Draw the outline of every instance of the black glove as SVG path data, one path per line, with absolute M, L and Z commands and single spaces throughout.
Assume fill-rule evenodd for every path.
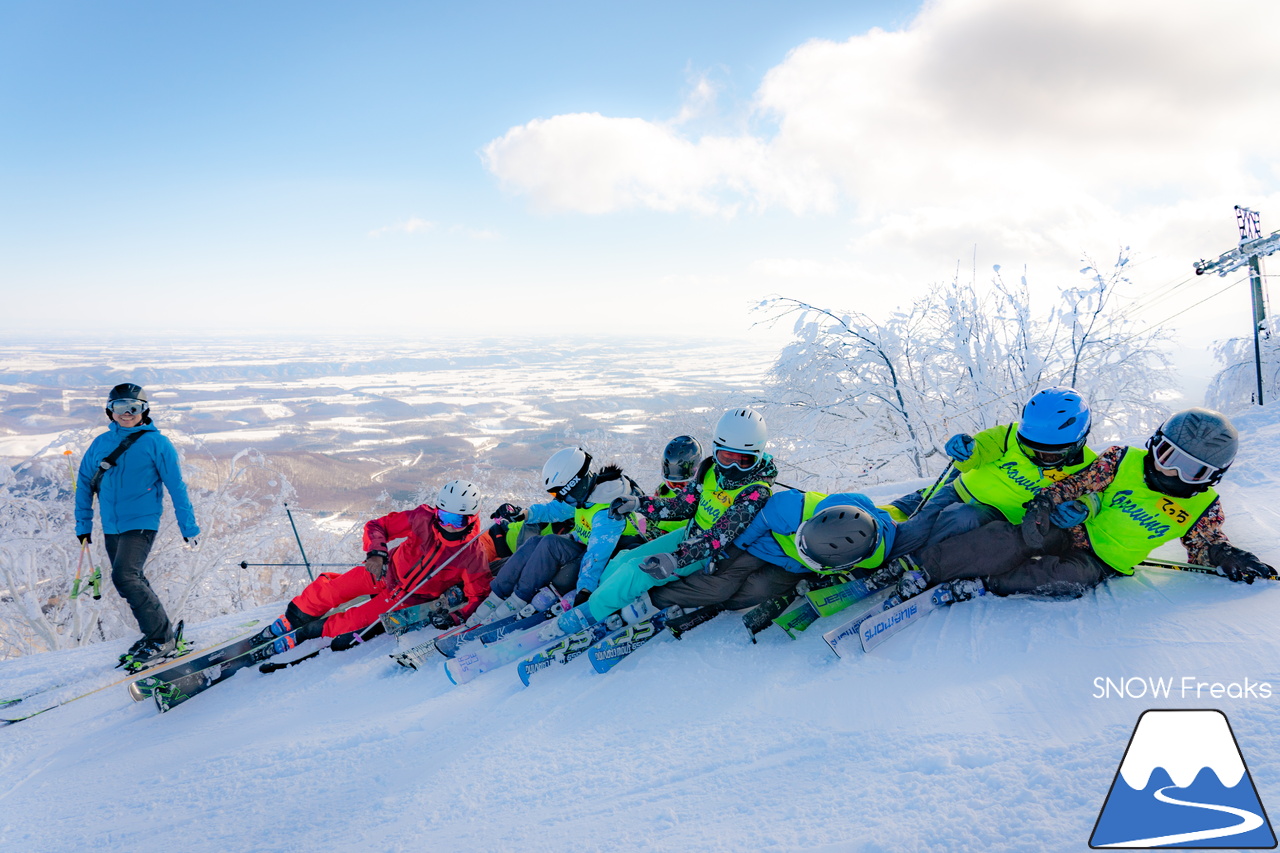
M 1044 549 L 1049 534 L 1054 527 L 1051 517 L 1055 504 L 1047 495 L 1039 494 L 1024 504 L 1026 513 L 1020 525 L 1020 531 L 1023 540 L 1027 547 L 1038 551 Z
M 490 516 L 491 519 L 501 519 L 509 521 L 520 521 L 527 517 L 526 510 L 520 506 L 510 503 L 502 503 Z
M 1256 555 L 1227 543 L 1215 543 L 1208 549 L 1208 556 L 1213 563 L 1222 569 L 1226 577 L 1235 582 L 1244 582 L 1251 585 L 1256 578 L 1276 579 L 1277 575 L 1276 569 L 1260 560 Z
M 81 545 L 91 544 L 91 536 L 90 532 L 85 534 L 77 534 L 77 539 Z
M 588 601 L 593 591 L 586 589 L 578 589 L 573 604 L 574 607 L 580 606 Z
M 363 641 L 360 636 L 359 632 L 347 632 L 336 636 L 331 641 L 330 648 L 332 651 L 339 652 L 347 650 Z
M 608 511 L 611 517 L 615 519 L 621 519 L 637 510 L 640 504 L 640 499 L 633 495 L 625 495 L 614 499 L 610 504 Z
M 445 630 L 451 629 L 459 624 L 453 613 L 445 610 L 439 610 L 431 613 L 430 618 L 431 624 L 438 629 Z

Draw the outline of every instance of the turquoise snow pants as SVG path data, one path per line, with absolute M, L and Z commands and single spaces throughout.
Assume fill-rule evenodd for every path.
M 657 581 L 638 569 L 640 562 L 650 555 L 674 552 L 685 539 L 687 527 L 666 534 L 637 548 L 622 552 L 609 562 L 602 573 L 602 581 L 587 603 L 593 617 L 599 621 L 617 611 L 655 586 L 671 582 L 681 577 L 705 570 L 708 561 L 703 559 L 677 569 L 677 573 L 664 581 Z

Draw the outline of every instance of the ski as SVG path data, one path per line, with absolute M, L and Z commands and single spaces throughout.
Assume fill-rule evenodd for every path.
M 868 652 L 911 625 L 917 624 L 932 611 L 973 597 L 973 593 L 958 598 L 950 583 L 942 583 L 887 609 L 874 619 L 863 623 L 860 630 L 860 637 L 864 651 Z M 979 587 L 976 595 L 986 595 L 986 588 Z
M 710 621 L 725 610 L 720 605 L 711 605 L 684 611 L 683 615 L 675 618 L 669 619 L 666 628 L 677 641 L 682 638 L 684 634 L 696 627 Z
M 820 618 L 830 616 L 842 611 L 858 601 L 865 599 L 871 595 L 879 588 L 866 579 L 850 579 L 825 587 L 810 590 L 805 596 L 817 611 Z
M 483 673 L 515 661 L 528 654 L 539 650 L 564 636 L 565 632 L 559 628 L 558 620 L 550 619 L 523 631 L 506 637 L 500 641 L 488 644 L 469 644 L 445 664 L 446 674 L 454 684 L 467 683 Z M 604 623 L 614 628 L 621 627 L 621 617 L 614 613 Z
M 252 649 L 252 640 L 257 632 L 247 631 L 233 638 L 194 652 L 176 661 L 166 661 L 144 672 L 142 677 L 129 684 L 128 691 L 133 701 L 142 701 L 151 696 L 152 692 L 157 685 L 203 668 L 233 655 Z M 255 619 L 238 626 L 251 628 L 259 624 L 260 620 Z
M 251 666 L 259 661 L 250 651 L 216 662 L 203 669 L 190 672 L 171 680 L 165 681 L 153 687 L 152 697 L 161 713 L 168 711 L 213 686 L 229 678 L 241 669 Z
M 540 651 L 523 659 L 516 668 L 524 686 L 529 686 L 532 676 L 556 663 L 566 664 L 585 653 L 597 643 L 613 635 L 623 633 L 624 629 L 617 629 L 610 631 L 607 620 L 583 631 L 563 637 Z
M 916 623 L 939 606 L 932 595 L 926 592 L 902 601 L 876 615 L 862 624 L 859 633 L 862 647 L 865 652 L 869 652 L 910 625 Z
M 597 673 L 606 673 L 634 651 L 652 639 L 665 628 L 669 621 L 684 614 L 682 608 L 674 606 L 664 609 L 646 619 L 616 632 L 600 640 L 588 650 L 588 657 Z
M 415 670 L 423 668 L 427 661 L 435 658 L 437 652 L 450 658 L 458 643 L 483 626 L 459 627 L 401 651 L 389 655 L 398 665 Z
M 895 588 L 891 586 L 873 593 L 864 603 L 855 616 L 830 631 L 823 634 L 823 638 L 838 657 L 844 657 L 850 653 L 851 646 L 857 642 L 862 623 L 872 617 L 897 604 L 901 599 L 897 597 Z
M 806 597 L 798 597 L 780 615 L 774 618 L 773 623 L 777 625 L 793 640 L 817 620 L 820 616 L 819 611 Z
M 466 600 L 459 586 L 449 588 L 441 597 L 428 602 L 387 612 L 379 617 L 387 633 L 397 636 L 424 628 L 431 625 L 431 619 L 434 614 L 444 611 L 453 612 L 465 606 Z
M 66 682 L 46 687 L 35 688 L 10 698 L 0 699 L 0 708 L 7 708 L 39 695 L 50 692 L 68 686 L 71 682 Z

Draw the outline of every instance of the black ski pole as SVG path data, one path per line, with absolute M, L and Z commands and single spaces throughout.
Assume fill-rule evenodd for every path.
M 907 518 L 913 518 L 934 495 L 945 479 L 954 467 L 954 460 L 950 460 L 948 464 L 931 487 L 924 493 L 921 501 Z
M 292 515 L 291 511 L 285 502 L 284 506 L 292 528 L 310 580 L 314 582 L 315 578 L 311 570 L 311 565 L 307 557 Z
M 239 566 L 243 569 L 254 567 L 290 567 L 303 566 L 326 567 L 341 567 L 350 568 L 356 564 L 339 563 L 317 564 L 290 562 L 264 563 L 252 563 L 245 561 L 240 561 Z

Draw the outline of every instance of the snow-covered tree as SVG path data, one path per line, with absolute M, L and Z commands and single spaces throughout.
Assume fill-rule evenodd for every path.
M 1257 372 L 1253 337 L 1229 338 L 1218 342 L 1213 347 L 1215 359 L 1222 366 L 1207 387 L 1205 405 L 1232 415 L 1258 405 L 1257 396 Z M 1264 403 L 1273 404 L 1280 400 L 1280 318 L 1269 318 L 1260 340 Z
M 788 468 L 812 477 L 853 476 L 877 481 L 934 474 L 945 465 L 944 443 L 954 432 L 974 432 L 1018 417 L 1022 404 L 1036 389 L 1054 384 L 1073 385 L 1090 400 L 1095 414 L 1094 443 L 1154 427 L 1166 413 L 1158 398 L 1173 385 L 1160 330 L 1142 329 L 1126 312 L 1121 292 L 1130 282 L 1124 273 L 1129 259 L 1124 251 L 1106 274 L 1090 261 L 1081 272 L 1089 278 L 1085 286 L 1061 289 L 1058 304 L 1043 312 L 1034 311 L 1026 276 L 1008 284 L 996 266 L 994 279 L 984 288 L 956 277 L 881 321 L 857 312 L 842 312 L 780 296 L 760 305 L 771 320 L 794 317 L 794 340 L 784 348 L 770 375 L 770 386 L 763 399 L 778 454 Z

